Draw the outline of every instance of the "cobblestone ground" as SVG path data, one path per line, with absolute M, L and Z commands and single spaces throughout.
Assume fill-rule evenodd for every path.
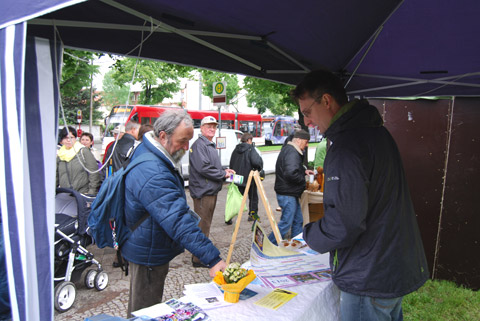
M 96 259 L 101 262 L 104 270 L 109 274 L 109 284 L 107 288 L 100 292 L 94 289 L 87 289 L 84 284 L 84 274 L 76 284 L 77 294 L 73 307 L 64 313 L 55 312 L 55 321 L 61 321 L 65 320 L 80 321 L 92 316 L 103 313 L 126 318 L 128 301 L 129 285 L 129 276 L 125 276 L 120 269 L 111 267 L 116 252 L 111 248 L 99 249 L 95 246 L 90 246 L 89 250 L 94 253 Z M 186 251 L 170 262 L 170 267 L 164 290 L 163 301 L 183 297 L 184 284 L 203 283 L 212 281 L 206 268 L 193 268 L 191 262 L 191 254 Z M 224 185 L 218 196 L 210 234 L 210 238 L 221 253 L 222 258 L 226 259 L 235 226 L 235 220 L 233 225 L 227 225 L 223 222 L 227 189 L 228 185 Z M 252 236 L 251 230 L 252 222 L 247 222 L 247 216 L 244 212 L 233 251 L 231 262 L 244 262 L 249 259 Z M 275 176 L 267 175 L 263 183 L 267 199 L 278 222 L 280 215 L 275 210 L 277 203 L 273 187 Z M 261 219 L 261 225 L 267 233 L 271 233 L 271 228 L 260 196 L 259 207 L 259 215 Z M 192 201 L 187 190 L 187 197 L 189 204 L 193 207 Z

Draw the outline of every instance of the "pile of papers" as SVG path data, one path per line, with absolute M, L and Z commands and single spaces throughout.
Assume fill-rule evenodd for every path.
M 318 255 L 318 253 L 310 249 L 305 242 L 300 236 L 296 237 L 299 243 L 296 250 L 276 246 L 271 243 L 260 226 L 256 223 L 250 257 L 250 266 L 255 272 L 258 278 L 251 284 L 274 288 L 295 286 L 331 280 L 331 272 L 329 266 L 328 257 Z

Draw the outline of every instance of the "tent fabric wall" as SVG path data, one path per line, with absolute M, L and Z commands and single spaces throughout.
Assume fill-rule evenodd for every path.
M 26 38 L 26 22 L 0 29 L 0 134 L 0 182 L 1 196 L 2 222 L 5 241 L 7 267 L 13 320 L 53 320 L 53 237 L 54 215 L 56 138 L 58 106 L 58 77 L 60 65 L 57 58 L 61 56 L 61 47 L 55 47 L 51 41 L 37 38 Z
M 478 211 L 480 200 L 476 191 L 480 190 L 480 161 L 478 154 L 480 147 L 480 132 L 478 128 L 478 120 L 480 116 L 480 98 L 457 98 L 450 99 L 429 100 L 425 99 L 411 100 L 396 100 L 374 99 L 369 100 L 382 114 L 386 128 L 390 131 L 396 142 L 401 153 L 423 241 L 431 276 L 435 279 L 450 280 L 474 290 L 480 289 L 480 257 L 475 254 L 480 252 L 480 237 L 478 231 L 480 224 L 480 217 Z

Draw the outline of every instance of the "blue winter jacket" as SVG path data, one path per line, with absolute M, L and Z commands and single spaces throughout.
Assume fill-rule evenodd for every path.
M 154 145 L 159 143 L 155 141 L 152 132 L 144 136 L 143 143 L 138 146 L 132 158 L 134 159 L 144 153 L 153 153 L 158 156 L 158 160 L 145 162 L 137 166 L 127 174 L 125 182 L 126 193 L 125 198 L 125 212 L 127 226 L 132 227 L 148 212 L 149 216 L 131 235 L 122 246 L 122 254 L 126 260 L 140 265 L 153 266 L 166 264 L 186 248 L 204 263 L 211 267 L 221 260 L 219 251 L 201 231 L 198 225 L 198 219 L 192 213 L 187 203 L 183 179 L 171 161 Z
M 334 282 L 342 291 L 354 294 L 382 298 L 394 298 L 403 296 L 417 289 L 425 283 L 429 276 L 424 250 L 400 155 L 395 142 L 385 127 L 377 109 L 366 101 L 354 101 L 342 107 L 325 134 L 333 143 L 327 151 L 324 166 L 325 181 L 324 192 L 324 216 L 321 220 L 307 224 L 304 228 L 304 238 L 311 248 L 321 253 L 329 252 Z

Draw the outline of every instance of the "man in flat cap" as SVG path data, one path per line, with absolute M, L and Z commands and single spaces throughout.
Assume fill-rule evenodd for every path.
M 282 149 L 277 159 L 275 172 L 276 178 L 274 188 L 277 195 L 277 201 L 282 211 L 281 219 L 278 225 L 282 240 L 286 238 L 287 234 L 291 231 L 291 238 L 301 233 L 303 228 L 303 218 L 299 199 L 305 188 L 306 184 L 305 175 L 313 174 L 313 171 L 307 170 L 303 163 L 303 154 L 308 145 L 310 137 L 309 133 L 302 129 L 295 132 L 292 141 L 288 142 Z M 277 244 L 273 232 L 269 235 L 269 239 L 273 244 Z

